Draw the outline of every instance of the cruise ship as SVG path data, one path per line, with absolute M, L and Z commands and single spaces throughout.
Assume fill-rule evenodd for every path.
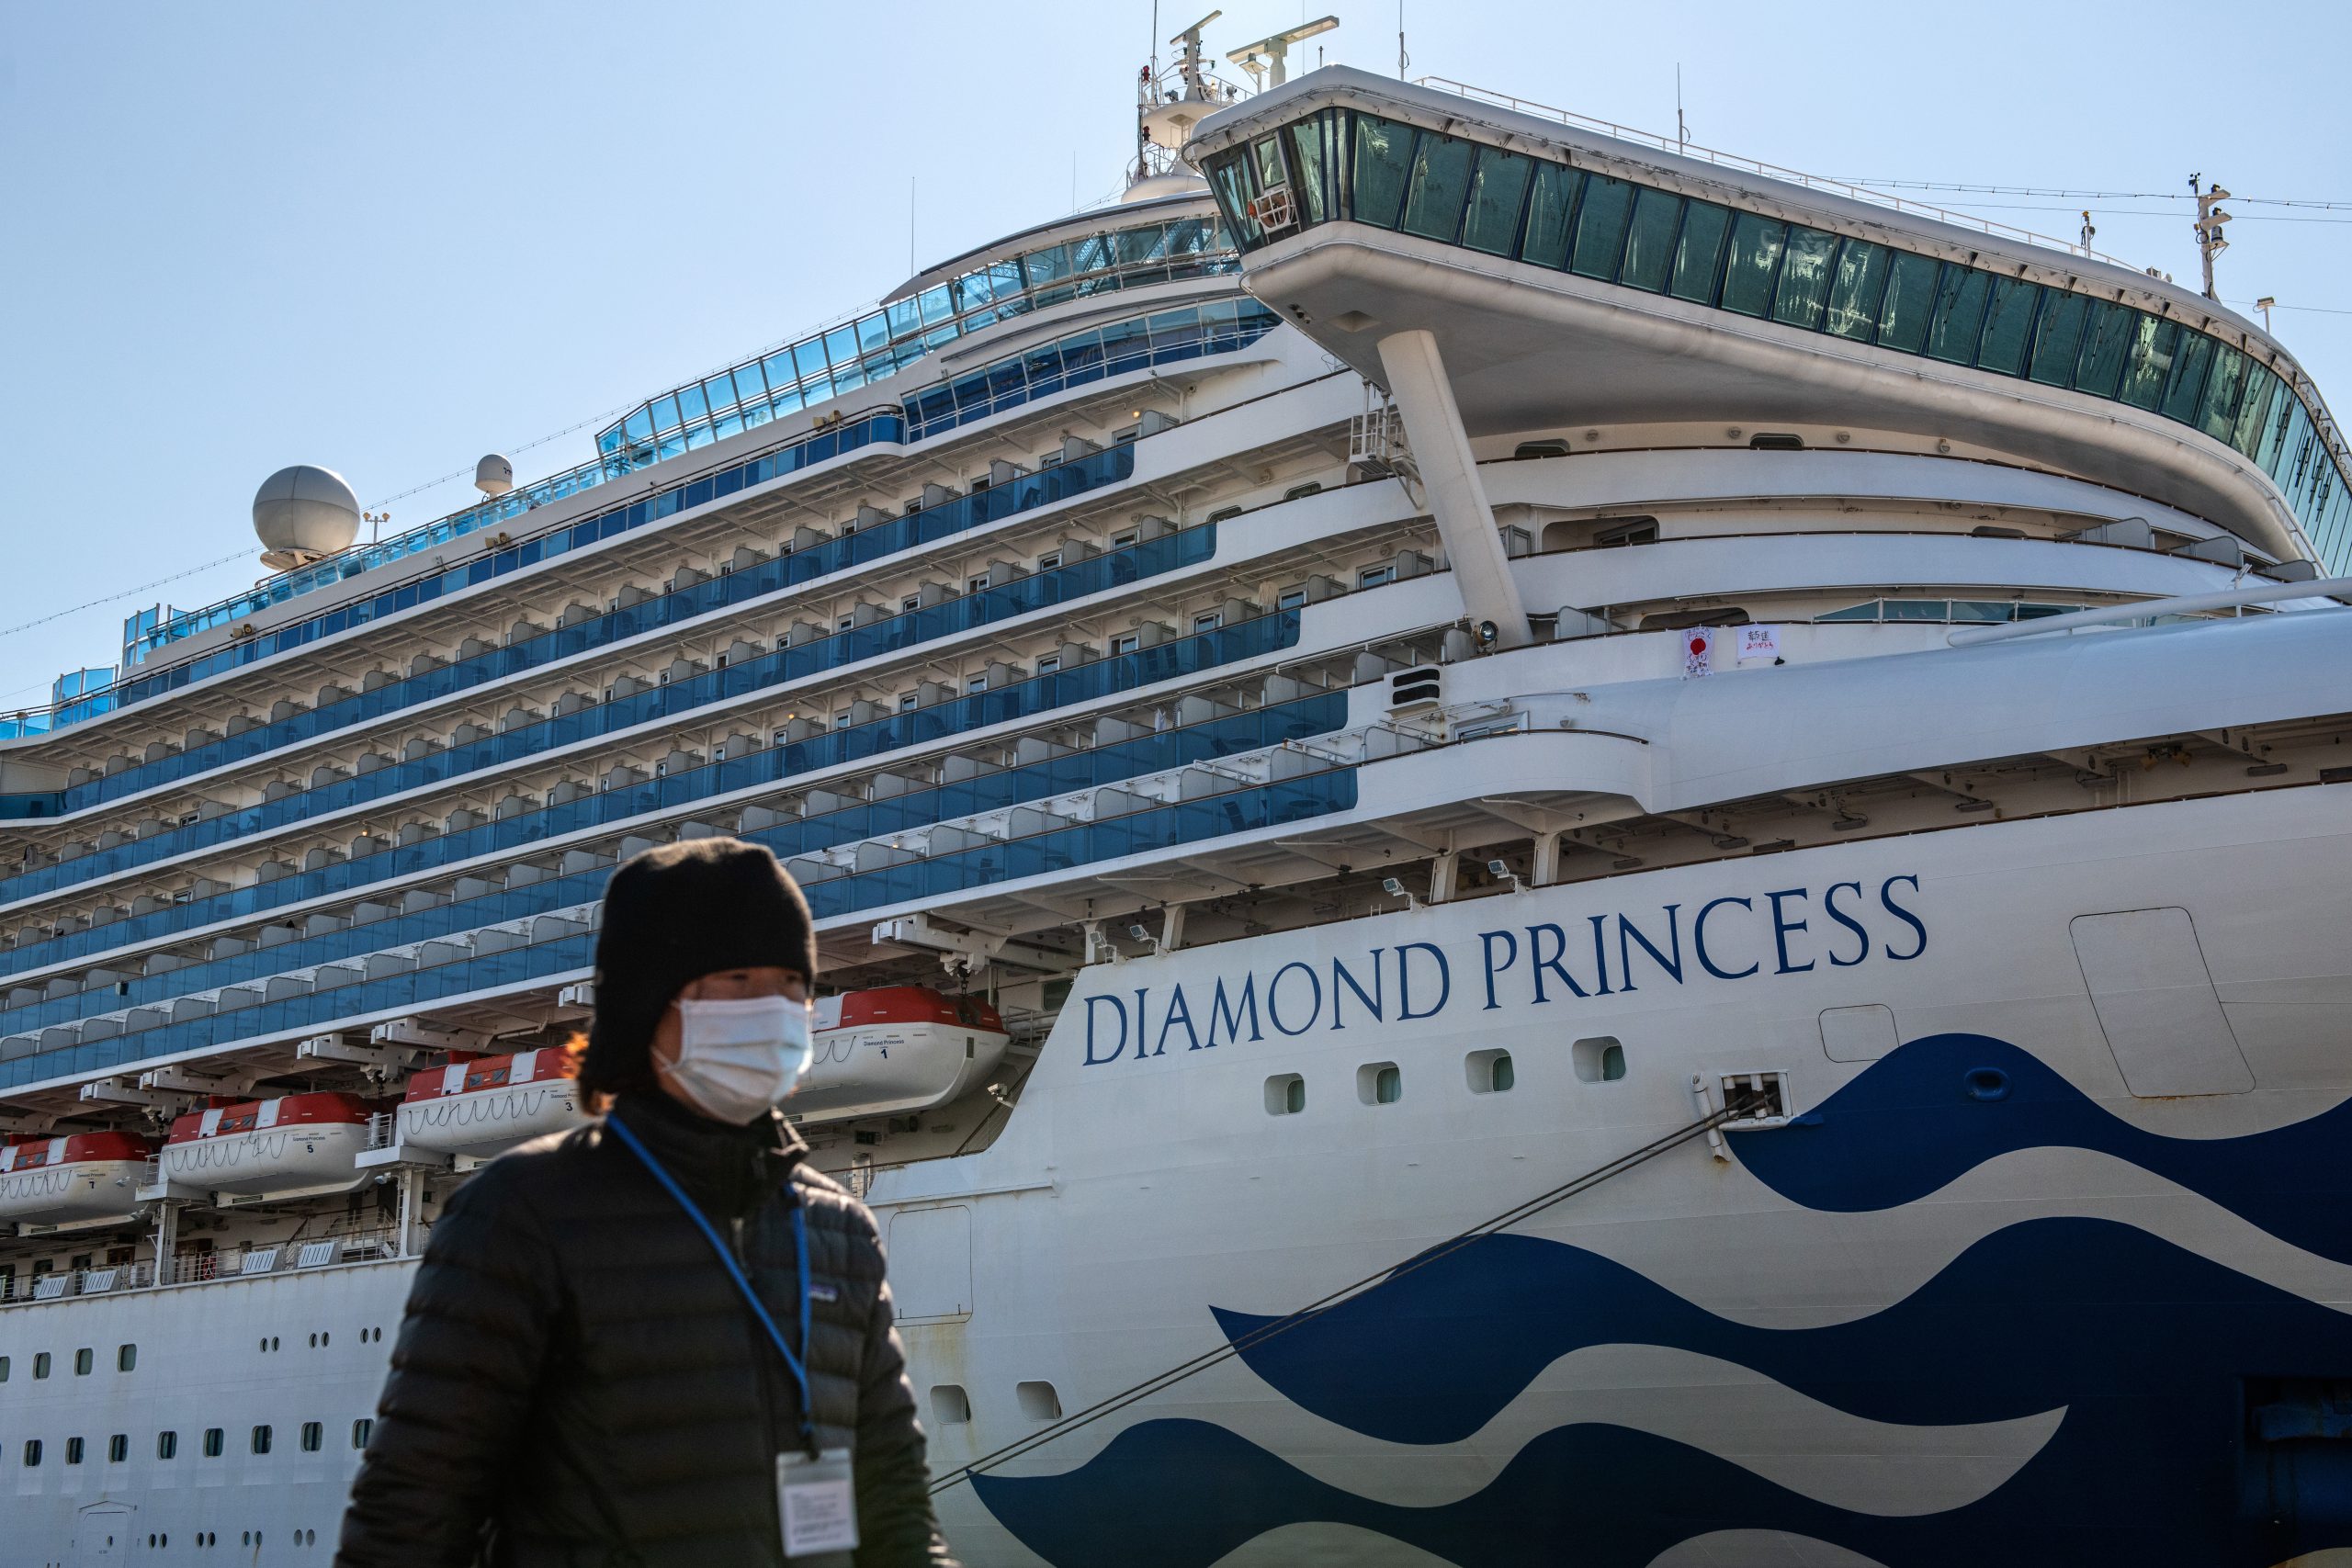
M 589 1014 L 601 886 L 646 845 L 727 833 L 774 848 L 820 918 L 820 1058 L 787 1111 L 881 1225 L 946 1535 L 983 1568 L 1532 1565 L 2286 1564 L 2352 1547 L 2352 457 L 2316 387 L 2270 333 L 2189 287 L 2073 245 L 1450 83 L 1286 67 L 1311 26 L 1215 60 L 1194 28 L 1142 79 L 1127 193 L 931 266 L 849 320 L 650 396 L 549 478 L 486 457 L 467 511 L 366 543 L 355 492 L 325 466 L 271 476 L 254 506 L 268 576 L 223 604 L 134 615 L 114 668 L 76 672 L 0 740 L 0 1563 L 328 1563 L 421 1248 L 470 1170 L 582 1115 L 563 1047 Z

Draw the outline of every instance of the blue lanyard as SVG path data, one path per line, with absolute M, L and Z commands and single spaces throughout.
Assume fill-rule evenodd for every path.
M 616 1115 L 607 1115 L 605 1122 L 680 1205 L 706 1238 L 785 1361 L 800 1392 L 800 1431 L 812 1454 L 816 1453 L 810 1383 L 802 1360 L 795 1353 L 718 1234 L 682 1187 Z M 791 1213 L 798 1280 L 800 1342 L 805 1352 L 810 1341 L 812 1316 L 809 1266 L 804 1211 L 796 1201 Z

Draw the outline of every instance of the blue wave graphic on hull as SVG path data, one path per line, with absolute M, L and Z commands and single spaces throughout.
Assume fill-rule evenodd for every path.
M 1129 1429 L 1080 1470 L 1056 1477 L 976 1479 L 983 1501 L 1003 1525 L 1055 1568 L 1204 1568 L 1259 1535 L 1286 1525 L 1314 1522 L 1351 1525 L 1401 1540 L 1465 1568 L 1642 1568 L 1678 1541 L 1722 1529 L 1782 1529 L 1840 1544 L 1898 1568 L 1979 1568 L 1995 1560 L 2015 1565 L 2131 1562 L 2137 1568 L 2257 1568 L 2292 1554 L 2294 1533 L 2256 1522 L 2185 1535 L 2167 1518 L 2132 1516 L 2132 1500 L 2109 1493 L 2008 1499 L 1922 1518 L 1893 1519 L 1853 1514 L 1804 1498 L 1701 1450 L 1620 1427 L 1584 1425 L 1558 1428 L 1531 1441 L 1485 1490 L 1457 1503 L 1424 1509 L 1381 1504 L 1321 1482 L 1222 1427 L 1192 1420 L 1157 1420 Z
M 1331 1487 L 1223 1429 L 1187 1420 L 1142 1423 L 1067 1475 L 978 1480 L 983 1501 L 1023 1541 L 1057 1565 L 1118 1560 L 1165 1568 L 1204 1568 L 1244 1540 L 1285 1523 L 1330 1520 L 1377 1530 L 1462 1564 L 1582 1563 L 1634 1568 L 1678 1540 L 1725 1529 L 1787 1529 L 1840 1544 L 1894 1565 L 2126 1562 L 2165 1568 L 2251 1568 L 2332 1544 L 2352 1544 L 2352 1462 L 2333 1456 L 2253 1450 L 2242 1379 L 2352 1377 L 2352 1319 L 2122 1224 L 2072 1217 L 2028 1222 L 1983 1239 L 1903 1302 L 1856 1322 L 1802 1329 L 1753 1328 L 1705 1312 L 1625 1268 L 1569 1245 L 1511 1235 L 1490 1236 L 1418 1268 L 1242 1352 L 1250 1367 L 1282 1395 L 1326 1419 L 1385 1440 L 1435 1446 L 1476 1433 L 1555 1359 L 1586 1345 L 1666 1344 L 1741 1364 L 1839 1410 L 1894 1424 L 1928 1426 L 1996 1421 L 2066 1407 L 2057 1433 L 2011 1480 L 1968 1506 L 1912 1519 L 1854 1513 L 1789 1492 L 1726 1461 L 1663 1438 L 1603 1425 L 1566 1426 L 1535 1439 L 1479 1495 L 1440 1508 L 1396 1508 Z M 1237 1340 L 1275 1320 L 1219 1310 L 1227 1335 Z
M 2031 1055 L 1996 1038 L 1947 1032 L 1909 1043 L 1873 1065 L 1789 1128 L 1726 1134 L 1743 1166 L 1775 1191 L 1811 1209 L 1841 1212 L 1884 1210 L 1919 1200 L 1997 1156 L 2036 1147 L 2075 1146 L 2127 1161 L 2198 1193 L 2283 1241 L 2337 1261 L 2352 1263 L 2352 1100 L 2293 1125 L 2233 1138 L 2183 1139 L 2145 1132 L 2110 1114 Z

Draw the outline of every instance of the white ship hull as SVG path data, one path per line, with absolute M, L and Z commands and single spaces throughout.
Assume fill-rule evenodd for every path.
M 872 1188 L 938 1473 L 1039 1428 L 1036 1383 L 1074 1412 L 1695 1121 L 1691 1077 L 1781 1074 L 1791 1122 L 1688 1143 L 942 1496 L 951 1538 L 974 1564 L 1128 1561 L 1140 1539 L 1166 1563 L 1542 1561 L 1517 1536 L 1530 1509 L 1572 1509 L 1621 1562 L 1783 1561 L 1762 1530 L 1893 1562 L 1968 1561 L 2013 1538 L 2170 1547 L 2142 1561 L 2234 1561 L 2294 1526 L 2294 1479 L 2252 1446 L 2218 1472 L 2269 1498 L 2269 1519 L 2213 1495 L 2177 1496 L 2180 1458 L 2238 1440 L 2242 1375 L 2320 1376 L 2352 1362 L 2352 1234 L 2340 1205 L 2263 1186 L 2261 1168 L 2330 1125 L 2352 1079 L 2352 957 L 2324 913 L 2352 870 L 2352 822 L 2325 787 L 1961 829 L 1415 911 L 1085 971 L 1006 1136 L 986 1153 L 881 1174 Z M 70 1380 L 20 1386 L 8 1427 L 133 1431 L 126 1463 L 17 1470 L 18 1562 L 55 1561 L 103 1507 L 135 1535 L 263 1530 L 272 1562 L 285 1529 L 332 1531 L 385 1354 L 345 1326 L 394 1321 L 410 1268 L 379 1264 L 0 1315 L 0 1355 L 138 1340 L 137 1416 L 101 1417 Z M 2109 1045 L 2129 1004 L 2087 989 L 2079 920 L 2165 908 L 2189 912 L 2228 1032 L 2211 1057 L 2245 1091 L 2134 1098 L 2138 1044 Z M 1823 1012 L 1884 1007 L 1900 1040 L 1874 1062 L 1829 1058 Z M 219 1427 L 241 1440 L 223 1460 L 154 1460 L 153 1429 Z M 322 1454 L 242 1452 L 253 1424 L 325 1420 Z M 1667 908 L 1680 911 L 1682 978 L 1615 938 L 1622 915 L 1668 953 Z M 1621 1042 L 1623 1078 L 1581 1078 L 1577 1041 Z M 1474 1093 L 1464 1059 L 1508 1050 L 1511 1086 Z M 1295 1072 L 1306 1085 L 1297 1114 L 1269 1114 L 1265 1079 Z M 1400 1074 L 1394 1102 L 1363 1102 L 1359 1073 L 1385 1062 Z M 281 1359 L 250 1347 L 325 1329 L 334 1343 Z M 2216 1333 L 2200 1289 L 2263 1337 Z M 2108 1501 L 2079 1522 L 2061 1505 L 2095 1483 Z M 2325 1516 L 2321 1472 L 2306 1471 L 2304 1503 Z

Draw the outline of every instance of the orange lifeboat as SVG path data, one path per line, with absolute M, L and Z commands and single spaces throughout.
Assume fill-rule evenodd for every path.
M 122 1132 L 99 1132 L 18 1142 L 0 1149 L 0 1223 L 50 1225 L 127 1218 L 134 1212 L 136 1189 L 142 1184 L 153 1146 L 148 1140 Z
M 432 1153 L 488 1157 L 544 1134 L 567 1130 L 582 1120 L 576 1089 L 577 1061 L 563 1048 L 542 1048 L 425 1069 L 412 1075 L 397 1113 L 400 1145 Z
M 175 1120 L 161 1156 L 161 1175 L 169 1185 L 205 1191 L 246 1195 L 338 1190 L 359 1180 L 353 1160 L 368 1145 L 371 1111 L 366 1101 L 347 1093 L 316 1092 L 233 1104 L 184 1115 Z

